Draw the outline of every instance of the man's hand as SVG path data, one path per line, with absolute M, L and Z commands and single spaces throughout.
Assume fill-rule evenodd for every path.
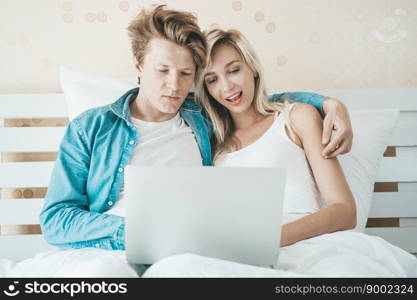
M 352 128 L 348 111 L 345 105 L 336 99 L 328 98 L 323 101 L 323 108 L 325 115 L 323 123 L 323 130 L 322 143 L 327 146 L 323 149 L 322 154 L 325 158 L 333 158 L 340 154 L 344 154 L 350 151 L 352 146 L 353 134 Z M 333 130 L 337 131 L 333 137 L 332 134 Z

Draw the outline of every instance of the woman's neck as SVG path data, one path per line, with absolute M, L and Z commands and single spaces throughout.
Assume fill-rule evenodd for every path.
M 243 130 L 248 128 L 252 126 L 267 117 L 267 116 L 263 115 L 258 112 L 252 107 L 252 108 L 247 110 L 247 111 L 240 113 L 231 113 L 231 116 L 233 120 L 235 127 L 236 130 Z

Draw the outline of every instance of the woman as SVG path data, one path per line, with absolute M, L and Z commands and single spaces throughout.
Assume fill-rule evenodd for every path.
M 356 226 L 356 211 L 355 202 L 340 166 L 336 158 L 326 159 L 321 155 L 324 147 L 320 141 L 322 134 L 322 123 L 319 113 L 313 108 L 305 104 L 273 103 L 268 102 L 263 75 L 258 58 L 246 39 L 236 30 L 225 31 L 216 29 L 207 33 L 208 51 L 208 65 L 199 82 L 198 97 L 213 121 L 215 140 L 213 144 L 214 164 L 218 166 L 277 167 L 285 168 L 287 172 L 287 183 L 284 204 L 284 225 L 282 229 L 281 246 L 289 245 L 299 241 L 319 235 L 336 231 L 351 229 Z M 323 199 L 323 204 L 320 200 L 320 193 Z
M 354 228 L 356 224 L 356 212 L 355 201 L 336 157 L 327 159 L 322 154 L 325 147 L 321 142 L 323 123 L 317 110 L 308 104 L 293 104 L 268 101 L 263 74 L 259 60 L 247 40 L 236 30 L 223 31 L 217 28 L 206 33 L 208 47 L 206 67 L 199 78 L 196 88 L 196 97 L 205 109 L 212 121 L 214 132 L 212 143 L 213 163 L 220 167 L 278 167 L 285 168 L 287 173 L 283 224 L 281 238 L 281 246 L 287 246 L 302 240 L 327 233 Z M 238 276 L 255 277 L 260 276 L 275 277 L 300 275 L 272 269 L 239 264 L 195 255 L 186 254 L 167 258 L 153 265 L 144 275 L 149 277 L 160 276 Z M 323 198 L 323 204 L 320 200 L 320 192 Z

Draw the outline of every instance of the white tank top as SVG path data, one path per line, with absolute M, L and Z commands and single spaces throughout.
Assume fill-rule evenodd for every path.
M 286 132 L 284 114 L 277 113 L 271 126 L 260 138 L 253 143 L 237 151 L 221 155 L 214 162 L 215 166 L 228 167 L 277 167 L 284 168 L 287 174 L 283 208 L 283 224 L 290 222 L 317 211 L 320 209 L 321 203 L 319 193 L 304 151 L 304 150 L 291 141 Z

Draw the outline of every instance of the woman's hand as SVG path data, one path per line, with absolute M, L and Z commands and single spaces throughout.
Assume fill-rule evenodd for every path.
M 324 158 L 333 158 L 340 154 L 344 154 L 350 151 L 352 146 L 353 134 L 352 128 L 348 111 L 345 105 L 341 101 L 331 98 L 326 98 L 323 103 L 323 108 L 325 115 L 323 123 L 323 128 L 322 143 L 327 146 L 323 149 L 322 154 Z M 332 137 L 332 131 L 335 130 L 335 135 Z

